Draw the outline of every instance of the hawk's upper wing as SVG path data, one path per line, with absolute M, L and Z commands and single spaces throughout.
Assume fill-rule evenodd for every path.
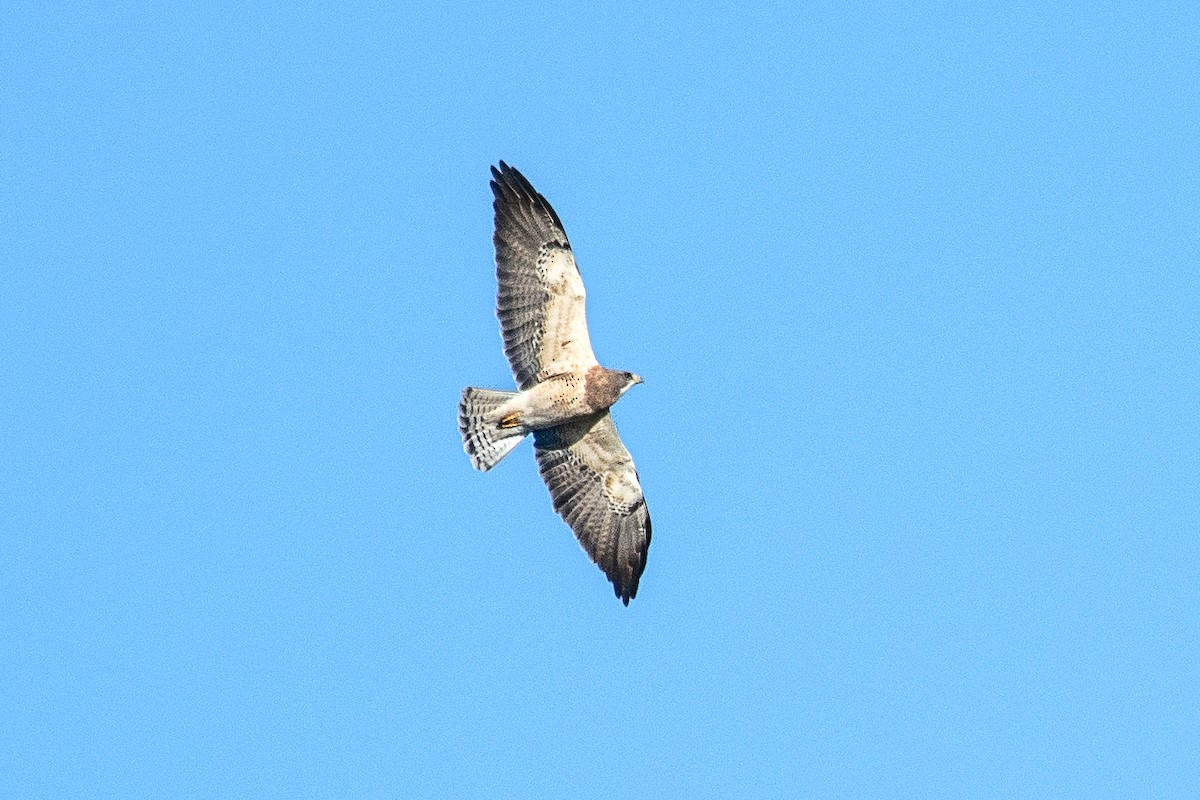
M 562 224 L 549 204 L 517 170 L 500 161 L 499 169 L 492 167 L 495 219 L 494 239 L 498 282 L 497 314 L 500 320 L 504 348 L 519 388 L 524 389 L 560 372 L 584 370 L 597 363 L 591 347 L 585 317 L 585 290 Z
M 651 536 L 651 522 L 632 458 L 620 439 L 608 410 L 553 428 L 535 431 L 535 452 L 540 472 L 550 491 L 555 509 L 572 528 L 582 547 L 613 583 L 615 593 L 626 604 L 636 596 L 639 581 L 645 567 Z

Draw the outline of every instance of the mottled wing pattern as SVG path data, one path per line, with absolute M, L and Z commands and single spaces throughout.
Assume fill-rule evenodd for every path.
M 611 415 L 605 411 L 554 428 L 535 431 L 535 451 L 540 472 L 550 491 L 555 509 L 573 530 L 582 547 L 611 580 L 616 594 L 626 604 L 636 596 L 639 581 L 645 567 L 651 536 L 651 523 L 633 460 L 621 441 Z
M 498 284 L 497 314 L 500 321 L 505 352 L 519 387 L 524 390 L 560 372 L 583 370 L 597 363 L 590 344 L 585 315 L 585 289 L 563 226 L 551 206 L 518 171 L 501 161 L 498 168 L 492 167 L 495 219 L 494 239 Z

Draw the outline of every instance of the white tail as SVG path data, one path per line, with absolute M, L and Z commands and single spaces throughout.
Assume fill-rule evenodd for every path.
M 510 453 L 527 433 L 524 427 L 502 428 L 492 412 L 517 395 L 512 392 L 467 387 L 463 392 L 459 408 L 459 427 L 463 437 L 464 449 L 476 469 L 483 471 L 489 470 Z

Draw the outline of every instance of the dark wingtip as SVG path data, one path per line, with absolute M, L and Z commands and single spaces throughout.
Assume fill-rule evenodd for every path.
M 490 184 L 496 201 L 494 205 L 498 208 L 501 201 L 521 205 L 547 215 L 561 231 L 563 226 L 557 214 L 549 203 L 531 184 L 520 171 L 509 165 L 503 160 L 499 160 L 498 166 L 489 167 L 493 178 Z M 564 245 L 570 247 L 565 241 Z
M 635 599 L 637 591 L 636 580 L 632 588 L 620 586 L 616 581 L 613 586 L 615 595 L 621 600 L 627 608 L 631 599 Z
M 524 194 L 534 201 L 539 196 L 522 173 L 502 160 L 498 161 L 498 166 L 489 167 L 493 178 L 492 185 L 493 191 L 506 190 L 518 196 Z
M 491 189 L 496 200 L 500 199 L 502 192 L 501 186 L 505 183 L 504 174 L 495 166 L 489 166 L 492 179 L 489 183 Z M 499 164 L 501 168 L 507 169 L 507 165 L 501 160 Z
M 493 187 L 497 181 L 501 182 L 505 182 L 509 173 L 514 171 L 504 160 L 499 160 L 498 165 L 489 167 L 493 180 Z
M 613 585 L 614 593 L 622 602 L 627 607 L 631 600 L 636 598 L 641 578 L 644 572 L 648 559 L 648 552 L 652 536 L 652 524 L 648 509 L 646 509 L 644 539 L 635 559 L 629 565 L 631 569 L 630 573 L 622 575 L 618 572 L 610 573 L 609 577 Z M 644 498 L 640 504 L 645 507 Z

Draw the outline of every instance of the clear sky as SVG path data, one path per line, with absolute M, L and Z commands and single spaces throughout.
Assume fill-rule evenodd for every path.
M 1200 30 L 1195 4 L 783 4 L 509 3 L 3 5 L 0 28 L 0 796 L 16 798 L 1197 797 L 1200 792 Z M 591 336 L 601 362 L 646 377 L 614 410 L 648 496 L 655 532 L 639 596 L 625 609 L 552 510 L 527 443 L 489 475 L 471 470 L 455 425 L 462 386 L 513 387 L 495 321 L 488 166 L 502 158 L 522 170 L 562 216 L 588 285 Z

